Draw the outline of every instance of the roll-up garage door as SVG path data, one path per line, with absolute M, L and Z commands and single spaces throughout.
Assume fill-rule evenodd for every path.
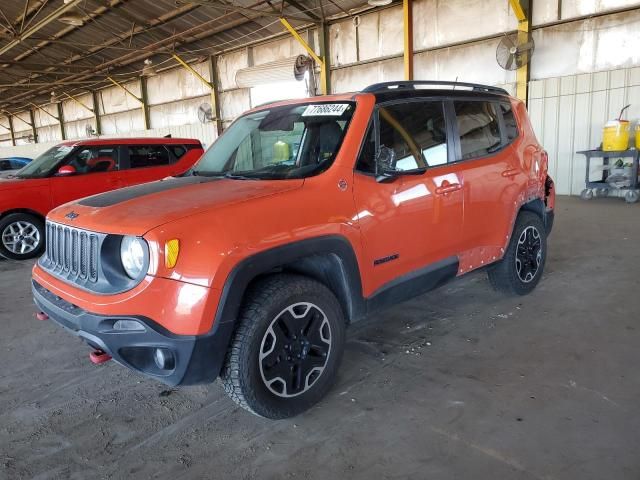
M 288 58 L 238 70 L 235 77 L 236 84 L 240 88 L 248 88 L 271 83 L 296 80 L 302 80 L 305 73 L 311 64 L 311 59 L 303 54 L 297 56 Z

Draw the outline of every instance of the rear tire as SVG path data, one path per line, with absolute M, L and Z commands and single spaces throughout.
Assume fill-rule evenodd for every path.
M 0 255 L 13 260 L 24 260 L 40 256 L 43 252 L 45 247 L 45 235 L 44 222 L 36 216 L 23 213 L 16 213 L 8 215 L 0 220 Z
M 534 212 L 524 211 L 518 215 L 508 247 L 502 260 L 488 269 L 488 276 L 491 284 L 497 290 L 510 295 L 524 295 L 530 293 L 538 283 L 543 273 L 547 253 L 546 231 L 543 221 Z
M 278 274 L 259 280 L 249 289 L 238 319 L 238 325 L 231 341 L 221 376 L 222 383 L 225 391 L 237 404 L 256 415 L 271 419 L 282 419 L 297 415 L 308 409 L 324 397 L 334 383 L 343 352 L 345 337 L 345 321 L 342 310 L 335 296 L 322 284 L 305 276 L 286 274 Z

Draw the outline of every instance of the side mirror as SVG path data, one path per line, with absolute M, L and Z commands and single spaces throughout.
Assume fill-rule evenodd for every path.
M 57 176 L 68 176 L 76 174 L 77 172 L 76 168 L 71 165 L 65 165 L 61 167 L 60 167 L 57 172 Z
M 376 179 L 379 182 L 388 181 L 396 177 L 398 173 L 394 166 L 395 164 L 395 151 L 387 146 L 381 145 L 378 151 L 375 159 Z

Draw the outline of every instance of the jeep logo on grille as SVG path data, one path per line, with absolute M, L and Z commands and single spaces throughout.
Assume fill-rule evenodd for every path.
M 71 212 L 65 215 L 65 217 L 71 220 L 73 220 L 79 216 L 79 214 L 73 211 L 71 211 Z

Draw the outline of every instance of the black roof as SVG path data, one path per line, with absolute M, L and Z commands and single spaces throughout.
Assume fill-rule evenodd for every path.
M 363 93 L 373 93 L 376 97 L 377 103 L 398 99 L 420 97 L 436 97 L 441 96 L 452 97 L 450 96 L 476 98 L 481 95 L 483 98 L 492 97 L 501 98 L 508 97 L 509 93 L 505 90 L 498 87 L 462 82 L 434 81 L 399 81 L 397 82 L 387 82 L 374 84 L 369 86 L 362 90 Z

